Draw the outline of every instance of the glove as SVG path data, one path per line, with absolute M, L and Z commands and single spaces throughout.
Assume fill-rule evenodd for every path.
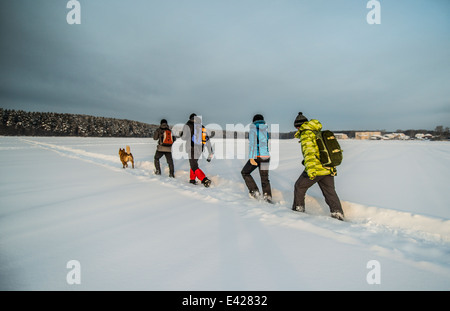
M 315 180 L 313 179 L 315 178 L 317 173 L 315 172 L 308 172 L 308 175 L 311 180 Z
M 211 155 L 210 153 L 207 159 L 207 162 L 211 162 L 212 158 L 213 158 L 214 154 L 211 153 Z

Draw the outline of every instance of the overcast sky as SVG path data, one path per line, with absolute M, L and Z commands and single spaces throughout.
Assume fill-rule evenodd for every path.
M 369 11 L 366 0 L 157 0 L 81 0 L 81 25 L 68 25 L 66 0 L 1 0 L 0 5 L 0 108 L 87 114 L 157 123 L 164 117 L 172 124 L 185 122 L 192 111 L 202 116 L 205 124 L 248 124 L 256 113 L 263 114 L 267 122 L 279 124 L 282 131 L 294 131 L 293 122 L 298 112 L 321 121 L 325 128 L 336 130 L 385 129 L 391 131 L 399 129 L 434 129 L 437 125 L 450 126 L 450 0 L 381 0 L 381 25 L 369 25 L 365 19 Z

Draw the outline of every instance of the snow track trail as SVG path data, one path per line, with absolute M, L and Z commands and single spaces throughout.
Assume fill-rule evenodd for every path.
M 307 213 L 293 212 L 290 208 L 293 196 L 292 190 L 295 180 L 283 178 L 274 170 L 271 175 L 275 205 L 250 199 L 247 194 L 244 183 L 241 179 L 240 172 L 243 162 L 238 160 L 213 160 L 212 165 L 202 161 L 199 167 L 204 168 L 212 182 L 211 188 L 204 188 L 201 184 L 192 185 L 187 182 L 189 168 L 185 159 L 177 160 L 175 164 L 175 179 L 169 178 L 165 158 L 161 158 L 163 176 L 153 175 L 153 149 L 149 148 L 143 157 L 136 151 L 139 140 L 133 141 L 132 152 L 135 159 L 135 169 L 123 169 L 118 156 L 118 144 L 112 144 L 111 150 L 117 149 L 114 153 L 108 154 L 92 151 L 96 146 L 76 145 L 65 144 L 62 139 L 56 143 L 50 139 L 24 138 L 20 140 L 31 146 L 55 152 L 59 155 L 91 163 L 112 171 L 133 176 L 142 182 L 159 183 L 171 188 L 175 192 L 193 200 L 200 200 L 213 209 L 216 203 L 236 210 L 241 217 L 256 219 L 268 226 L 283 226 L 297 230 L 300 238 L 305 231 L 325 238 L 352 245 L 364 245 L 379 255 L 391 258 L 413 266 L 450 276 L 450 220 L 379 207 L 350 202 L 342 201 L 343 208 L 346 215 L 346 221 L 342 222 L 329 217 L 328 207 L 321 196 L 307 196 Z M 149 147 L 148 141 L 142 143 L 142 147 Z

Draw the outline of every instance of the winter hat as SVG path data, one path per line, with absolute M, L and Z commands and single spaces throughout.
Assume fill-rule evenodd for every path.
M 264 117 L 260 114 L 256 114 L 253 118 L 253 122 L 257 121 L 264 120 Z
M 301 113 L 303 112 L 299 112 L 297 117 L 296 118 L 294 122 L 294 127 L 296 128 L 300 127 L 303 123 L 308 121 L 308 119 Z
M 168 124 L 166 119 L 162 119 L 160 123 L 160 125 L 164 124 Z
M 198 116 L 194 113 L 192 113 L 189 118 L 189 119 L 193 121 L 195 116 Z

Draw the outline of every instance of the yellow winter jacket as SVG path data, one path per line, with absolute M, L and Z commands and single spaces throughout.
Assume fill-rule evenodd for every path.
M 295 135 L 296 138 L 300 139 L 301 147 L 304 159 L 305 170 L 311 180 L 318 176 L 322 176 L 329 175 L 336 176 L 336 169 L 323 167 L 320 161 L 320 156 L 318 147 L 316 141 L 316 133 L 322 129 L 322 124 L 317 120 L 313 119 L 309 121 L 304 123 L 300 127 L 298 131 Z

